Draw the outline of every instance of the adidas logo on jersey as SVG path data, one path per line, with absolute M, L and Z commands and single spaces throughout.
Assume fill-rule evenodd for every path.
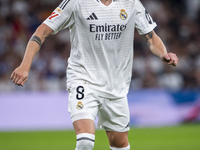
M 86 19 L 89 20 L 98 20 L 97 15 L 96 17 L 95 13 L 93 13 Z

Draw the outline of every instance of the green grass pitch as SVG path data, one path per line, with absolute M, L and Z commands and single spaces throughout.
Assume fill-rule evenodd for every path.
M 184 125 L 172 127 L 152 128 L 131 128 L 129 135 L 129 141 L 131 145 L 131 150 L 200 150 L 200 124 L 196 124 L 194 125 Z M 75 133 L 72 131 L 39 131 L 37 132 L 0 132 L 0 150 L 75 150 Z M 96 130 L 96 140 L 94 150 L 109 150 L 109 146 L 107 138 L 105 132 L 102 130 Z

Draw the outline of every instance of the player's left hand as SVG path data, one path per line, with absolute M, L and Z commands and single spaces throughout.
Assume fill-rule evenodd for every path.
M 177 66 L 178 62 L 179 59 L 178 59 L 176 54 L 172 53 L 167 53 L 161 56 L 163 57 L 161 58 L 163 62 L 165 62 L 169 64 L 167 65 Z

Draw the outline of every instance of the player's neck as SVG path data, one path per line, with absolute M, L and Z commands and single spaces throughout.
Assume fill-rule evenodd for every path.
M 112 0 L 101 0 L 102 3 L 107 6 L 110 4 L 111 4 Z

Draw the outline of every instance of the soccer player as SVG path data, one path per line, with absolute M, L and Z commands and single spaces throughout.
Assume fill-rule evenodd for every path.
M 69 95 L 69 110 L 73 124 L 77 139 L 76 146 L 76 150 L 92 150 L 94 146 L 95 136 L 95 128 L 94 121 L 97 115 L 99 119 L 98 126 L 104 128 L 109 139 L 110 149 L 115 150 L 129 150 L 130 147 L 128 139 L 129 121 L 130 120 L 127 99 L 127 95 L 131 80 L 133 56 L 133 46 L 134 32 L 135 28 L 138 30 L 139 34 L 143 36 L 151 51 L 169 65 L 176 66 L 179 61 L 175 53 L 168 53 L 163 43 L 154 31 L 156 24 L 139 0 L 64 0 L 55 10 L 38 28 L 29 41 L 27 47 L 23 60 L 20 66 L 13 71 L 11 78 L 15 84 L 23 86 L 27 80 L 33 58 L 40 48 L 45 39 L 51 34 L 55 34 L 61 30 L 70 27 L 71 49 L 70 59 L 68 59 L 67 76 L 67 88 Z

